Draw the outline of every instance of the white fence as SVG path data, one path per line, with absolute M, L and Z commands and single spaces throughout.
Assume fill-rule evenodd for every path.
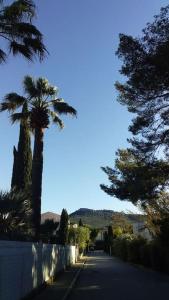
M 76 259 L 76 253 L 75 246 L 65 246 L 48 244 L 36 243 L 21 242 L 7 241 L 0 241 L 0 300 L 17 300 L 21 299 L 28 294 L 35 288 L 36 288 L 53 276 L 58 272 L 65 269 L 65 267 L 75 263 Z

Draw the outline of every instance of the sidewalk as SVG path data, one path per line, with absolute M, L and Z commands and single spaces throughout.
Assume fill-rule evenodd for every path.
M 80 271 L 83 267 L 83 265 L 85 260 L 84 258 L 79 262 L 75 264 L 75 265 L 70 268 L 66 270 L 62 273 L 57 275 L 55 282 L 51 283 L 42 291 L 36 296 L 31 299 L 33 300 L 59 300 L 66 299 L 66 295 L 71 288 L 72 284 L 80 272 Z

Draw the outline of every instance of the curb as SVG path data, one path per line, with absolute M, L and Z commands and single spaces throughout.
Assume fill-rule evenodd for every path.
M 79 277 L 80 274 L 83 269 L 85 264 L 87 260 L 87 258 L 82 264 L 82 266 L 76 273 L 66 292 L 61 300 L 66 300 L 70 294 L 75 285 L 76 282 Z

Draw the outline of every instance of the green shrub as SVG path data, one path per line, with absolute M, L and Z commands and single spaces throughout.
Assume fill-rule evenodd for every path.
M 147 267 L 151 267 L 150 251 L 150 245 L 148 243 L 144 243 L 144 244 L 140 246 L 139 252 L 140 256 L 140 263 L 145 266 Z
M 135 238 L 128 243 L 128 261 L 135 263 L 141 263 L 140 250 L 141 246 L 145 245 L 146 242 L 145 239 L 144 239 L 140 237 L 136 238 Z
M 163 267 L 163 271 L 169 274 L 169 247 L 165 247 L 163 250 L 163 255 L 164 253 L 163 259 L 164 257 L 163 265 L 164 269 Z
M 113 254 L 124 260 L 129 262 L 141 264 L 147 267 L 149 267 L 155 270 L 165 272 L 169 274 L 169 247 L 165 245 L 165 246 L 160 243 L 159 241 L 155 240 L 151 242 L 147 242 L 144 238 L 140 237 L 133 237 L 132 235 L 128 236 L 129 235 L 124 235 L 122 236 L 117 238 L 113 240 L 112 253 Z
M 165 255 L 165 251 L 164 249 L 159 242 L 155 241 L 154 241 L 149 244 L 150 249 L 150 253 L 151 267 L 156 270 L 160 271 L 164 271 L 165 269 L 165 259 L 166 261 Z
M 127 237 L 123 235 L 124 236 L 119 237 L 115 239 L 114 238 L 112 249 L 112 251 L 114 255 L 119 257 L 124 260 L 127 260 L 128 258 L 128 245 L 129 241 L 128 237 Z

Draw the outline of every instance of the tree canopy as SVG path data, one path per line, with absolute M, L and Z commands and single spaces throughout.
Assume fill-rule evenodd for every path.
M 155 16 L 153 23 L 148 23 L 142 33 L 142 38 L 135 38 L 131 36 L 120 34 L 120 41 L 117 53 L 118 57 L 122 60 L 121 74 L 128 78 L 125 83 L 116 82 L 116 87 L 119 93 L 118 101 L 122 104 L 127 106 L 129 111 L 136 114 L 129 129 L 133 134 L 137 136 L 130 140 L 133 146 L 138 150 L 146 155 L 156 151 L 161 145 L 166 152 L 168 151 L 169 137 L 169 70 L 169 5 L 159 11 L 159 15 Z
M 118 150 L 114 168 L 108 167 L 102 167 L 102 169 L 107 175 L 110 182 L 110 186 L 105 185 L 101 183 L 101 189 L 111 196 L 115 196 L 121 200 L 126 200 L 130 201 L 134 204 L 141 202 L 143 206 L 147 201 L 154 199 L 159 196 L 159 193 L 165 189 L 168 185 L 169 181 L 169 164 L 167 161 L 159 160 L 154 160 L 150 162 L 141 159 L 128 149 L 129 150 Z

